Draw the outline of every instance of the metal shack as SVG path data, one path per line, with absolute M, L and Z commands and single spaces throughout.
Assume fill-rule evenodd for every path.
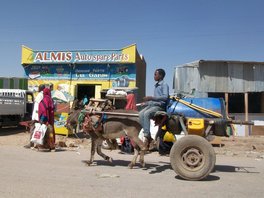
M 27 90 L 28 88 L 28 80 L 27 78 L 15 77 L 0 77 L 0 89 L 20 89 Z
M 247 120 L 253 120 L 260 121 L 260 126 L 254 126 L 248 130 L 246 125 L 245 128 L 245 135 L 253 134 L 264 135 L 263 125 L 264 117 L 264 62 L 245 61 L 213 60 L 200 60 L 180 65 L 175 67 L 173 87 L 176 93 L 190 94 L 196 97 L 221 97 L 225 99 L 228 114 L 238 119 Z
M 86 96 L 89 98 L 101 98 L 101 92 L 108 89 L 115 88 L 133 89 L 137 100 L 142 99 L 145 95 L 146 63 L 143 56 L 138 53 L 136 44 L 131 45 L 120 49 L 85 50 L 48 50 L 33 50 L 25 46 L 22 46 L 22 54 L 21 63 L 25 71 L 25 74 L 28 79 L 28 89 L 37 92 L 39 84 L 53 84 L 52 97 L 58 99 L 58 106 L 57 113 L 64 113 L 63 116 L 58 116 L 57 120 L 60 125 L 64 123 L 60 121 L 65 119 L 69 109 L 70 103 L 75 98 L 82 100 Z

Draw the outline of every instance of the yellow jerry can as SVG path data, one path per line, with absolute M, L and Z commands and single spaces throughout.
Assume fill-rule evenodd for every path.
M 164 136 L 163 139 L 163 141 L 168 142 L 175 142 L 176 140 L 175 136 L 171 133 L 172 132 L 167 131 Z
M 205 127 L 204 124 L 204 119 L 198 118 L 190 118 L 188 119 L 187 120 L 187 129 L 189 134 L 191 134 L 203 136 L 204 134 Z
M 167 128 L 165 124 L 164 127 L 163 125 L 161 129 L 165 131 L 166 131 L 166 132 L 163 137 L 163 141 L 168 142 L 175 142 L 176 140 L 176 139 L 173 133 L 172 133 L 168 131 L 167 132 Z

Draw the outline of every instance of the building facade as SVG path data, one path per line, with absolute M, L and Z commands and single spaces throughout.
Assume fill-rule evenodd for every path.
M 101 98 L 101 90 L 120 87 L 133 88 L 138 88 L 136 92 L 136 96 L 139 101 L 145 95 L 146 63 L 143 57 L 138 52 L 135 44 L 132 45 L 116 50 L 77 50 L 57 51 L 53 50 L 49 51 L 37 50 L 33 50 L 22 45 L 22 59 L 21 63 L 25 71 L 25 74 L 28 79 L 29 90 L 36 91 L 39 84 L 46 84 L 53 83 L 55 91 L 62 92 L 68 102 L 74 98 L 82 99 L 86 95 L 90 98 Z
M 66 122 L 71 103 L 74 99 L 83 100 L 85 97 L 90 98 L 100 98 L 109 89 L 115 89 L 128 91 L 132 91 L 135 95 L 136 100 L 139 101 L 145 96 L 146 63 L 143 57 L 138 52 L 135 44 L 116 50 L 77 50 L 57 51 L 53 50 L 49 51 L 43 50 L 33 50 L 22 45 L 22 58 L 21 63 L 25 71 L 25 75 L 28 80 L 28 89 L 37 92 L 39 84 L 53 84 L 52 98 L 57 100 L 55 119 L 55 132 L 58 134 L 63 134 L 68 135 L 69 131 L 64 126 Z

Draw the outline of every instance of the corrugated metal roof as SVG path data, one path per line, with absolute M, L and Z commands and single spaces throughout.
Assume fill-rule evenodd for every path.
M 234 61 L 212 60 L 200 60 L 185 64 L 175 67 L 174 82 L 173 88 L 175 89 L 175 92 L 190 92 L 193 88 L 197 91 L 202 93 L 215 92 L 238 93 L 251 92 L 260 92 L 264 91 L 264 62 L 260 62 L 252 61 L 249 62 L 245 61 Z
M 208 63 L 234 63 L 234 64 L 237 63 L 254 64 L 264 64 L 264 62 L 252 61 L 247 61 L 231 60 L 207 60 L 199 59 L 201 60 L 196 60 L 192 62 L 186 63 L 180 65 L 174 66 L 177 67 L 199 67 L 199 63 L 207 62 Z

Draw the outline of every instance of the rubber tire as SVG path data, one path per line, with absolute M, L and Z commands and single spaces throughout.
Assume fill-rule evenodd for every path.
M 183 137 L 176 141 L 171 149 L 170 154 L 170 159 L 171 165 L 174 171 L 182 178 L 188 180 L 194 181 L 201 180 L 205 178 L 211 173 L 214 168 L 216 160 L 216 157 L 215 152 L 212 146 L 207 140 L 202 137 L 195 135 L 188 135 Z M 199 153 L 200 154 L 195 156 L 200 156 L 197 161 L 200 163 L 194 167 L 190 167 L 186 161 L 188 161 L 189 160 L 184 161 L 184 155 L 188 152 L 190 152 L 192 157 L 192 151 L 198 151 Z

